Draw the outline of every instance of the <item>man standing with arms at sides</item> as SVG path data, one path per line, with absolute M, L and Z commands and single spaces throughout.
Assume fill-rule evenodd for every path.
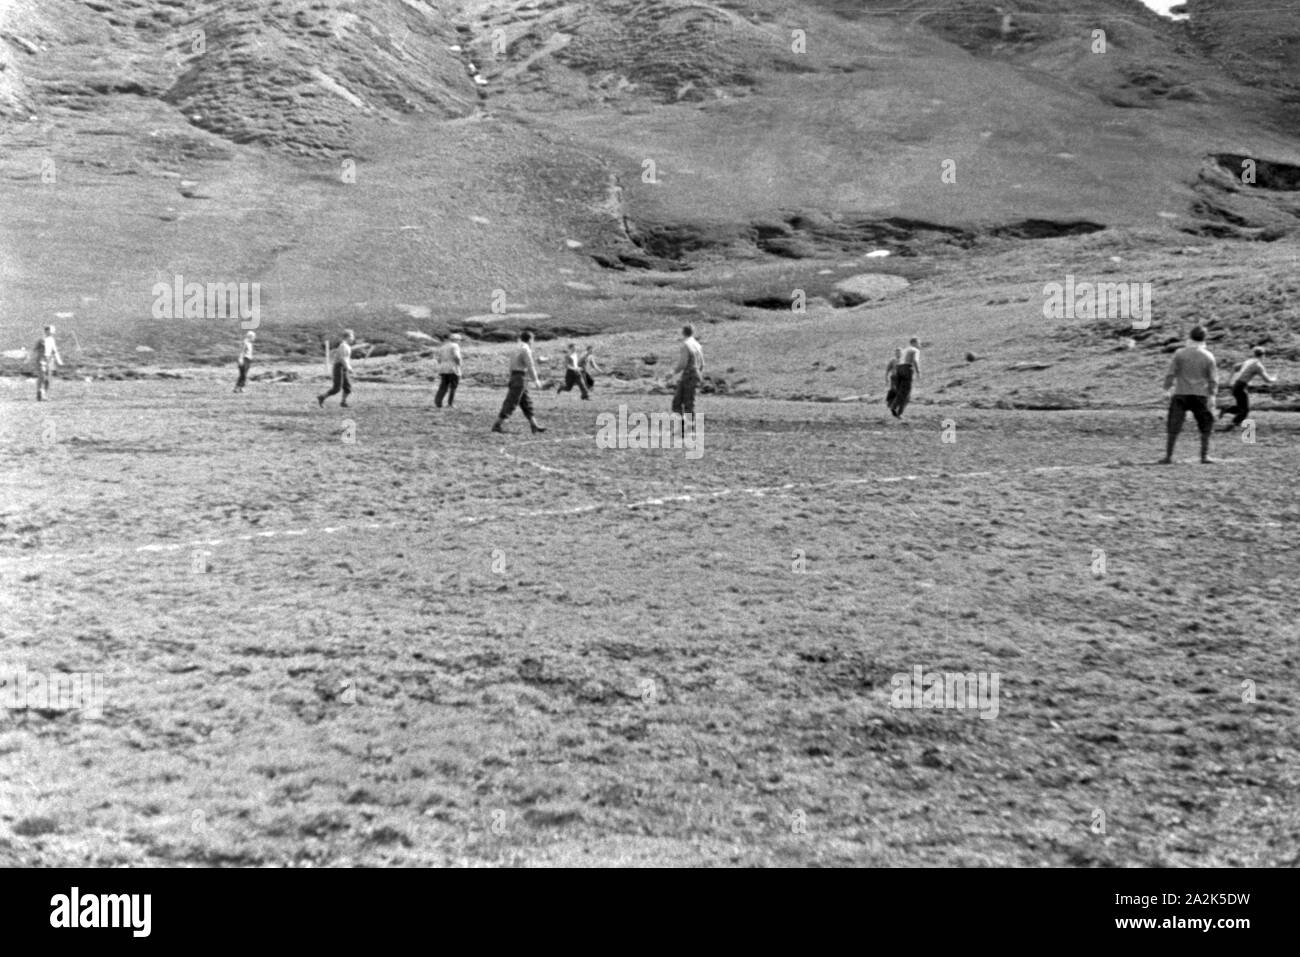
M 914 336 L 902 351 L 898 364 L 895 369 L 894 399 L 889 411 L 897 418 L 901 417 L 910 400 L 913 383 L 913 379 L 920 382 L 921 374 L 919 340 Z
M 563 384 L 557 388 L 557 393 L 571 391 L 574 385 L 579 386 L 581 397 L 585 401 L 589 398 L 587 387 L 583 379 L 582 370 L 575 344 L 570 344 L 567 350 L 565 360 L 565 379 Z
M 491 428 L 491 432 L 504 433 L 502 425 L 513 413 L 516 407 L 520 408 L 528 421 L 533 433 L 539 433 L 547 431 L 536 422 L 532 402 L 527 390 L 525 376 L 530 375 L 535 386 L 540 390 L 541 384 L 537 371 L 530 345 L 533 339 L 533 333 L 526 330 L 519 335 L 519 347 L 511 357 L 509 371 L 509 382 L 506 395 L 497 420 Z
M 592 346 L 587 346 L 585 351 L 580 360 L 580 367 L 584 383 L 589 391 L 594 388 L 594 374 L 603 371 L 598 366 L 594 358 Z
M 55 366 L 63 365 L 55 340 L 55 327 L 51 325 L 46 325 L 43 331 L 43 335 L 36 344 L 35 353 L 37 368 L 37 401 L 42 401 L 47 397 L 50 383 Z
M 253 357 L 253 345 L 256 333 L 250 330 L 246 334 L 242 343 L 238 364 L 239 375 L 234 388 L 234 393 L 241 393 L 244 389 Z
M 1189 411 L 1193 414 L 1200 433 L 1201 462 L 1207 464 L 1212 461 L 1208 456 L 1210 438 L 1214 420 L 1213 414 L 1218 382 L 1218 377 L 1215 359 L 1205 346 L 1206 330 L 1198 324 L 1190 331 L 1189 342 L 1174 353 L 1164 384 L 1166 391 L 1170 398 L 1167 420 L 1167 454 L 1158 464 L 1171 464 L 1176 441 Z
M 354 331 L 349 329 L 344 331 L 344 337 L 334 352 L 333 375 L 333 385 L 329 391 L 317 397 L 319 406 L 323 407 L 325 399 L 338 393 L 342 392 L 341 408 L 349 407 L 348 399 L 351 391 L 350 377 L 352 370 L 351 361 L 352 345 L 355 341 Z
M 671 407 L 672 413 L 682 414 L 682 431 L 684 437 L 686 426 L 686 415 L 695 416 L 695 394 L 704 374 L 704 360 L 701 344 L 695 339 L 693 326 L 688 324 L 681 327 L 682 339 L 678 361 L 673 371 L 679 376 Z
M 452 408 L 462 369 L 462 355 L 459 343 L 462 337 L 459 333 L 452 333 L 445 344 L 439 349 L 439 364 L 440 384 L 435 397 L 435 406 L 441 408 L 445 397 L 448 408 Z
M 1235 404 L 1219 411 L 1219 418 L 1226 414 L 1234 414 L 1233 420 L 1223 431 L 1231 431 L 1239 426 L 1250 416 L 1250 405 L 1248 385 L 1257 373 L 1267 384 L 1277 383 L 1277 378 L 1268 374 L 1261 361 L 1265 353 L 1264 347 L 1253 348 L 1253 355 L 1237 369 L 1230 382 Z

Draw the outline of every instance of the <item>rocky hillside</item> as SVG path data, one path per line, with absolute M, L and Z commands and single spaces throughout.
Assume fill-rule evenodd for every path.
M 344 150 L 354 141 L 353 121 L 361 117 L 425 112 L 438 119 L 468 115 L 478 102 L 475 85 L 454 51 L 455 29 L 433 4 L 418 2 L 319 2 L 200 0 L 83 0 L 7 0 L 3 5 L 6 85 L 0 107 L 10 118 L 42 108 L 93 113 L 113 110 L 112 97 L 125 95 L 155 99 L 172 106 L 186 121 L 235 143 L 255 143 L 301 153 Z
M 1258 0 L 1189 0 L 1185 7 L 1191 15 L 1188 28 L 1199 48 L 1237 79 L 1262 93 L 1261 108 L 1280 130 L 1300 130 L 1300 13 L 1294 4 L 1262 2 Z
M 669 308 L 721 322 L 788 299 L 790 283 L 833 301 L 838 280 L 883 266 L 869 257 L 889 253 L 915 293 L 939 267 L 1009 245 L 1142 231 L 1170 241 L 1295 243 L 1300 219 L 1300 143 L 1293 118 L 1297 19 L 1281 8 L 1263 14 L 1233 0 L 1194 0 L 1190 24 L 1161 19 L 1135 0 L 833 0 L 718 2 L 699 0 L 192 0 L 0 0 L 0 203 L 0 336 L 10 349 L 45 317 L 60 316 L 101 354 L 125 338 L 172 358 L 225 357 L 230 329 L 214 324 L 161 325 L 151 317 L 151 288 L 173 278 L 260 284 L 267 340 L 282 352 L 316 355 L 320 328 L 359 322 L 394 335 L 458 327 L 491 338 L 525 322 L 576 332 L 662 323 Z

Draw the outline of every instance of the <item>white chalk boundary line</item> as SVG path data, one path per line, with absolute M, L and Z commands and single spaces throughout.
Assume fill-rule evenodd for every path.
M 562 475 L 569 477 L 574 477 L 574 473 L 569 470 L 546 465 L 524 457 L 515 455 L 502 448 L 501 454 L 512 461 L 527 465 L 546 473 Z
M 1050 466 L 951 473 L 921 473 L 892 476 L 871 476 L 814 483 L 785 483 L 781 485 L 727 488 L 641 499 L 636 501 L 607 501 L 572 507 L 453 517 L 450 524 L 472 526 L 491 522 L 574 516 L 612 509 L 632 511 L 678 504 L 705 502 L 728 497 L 779 497 L 819 490 L 934 480 L 958 480 L 1011 475 L 1038 475 L 1075 472 L 1094 472 L 1126 468 L 1157 467 L 1150 463 L 1121 462 L 1095 464 Z M 413 527 L 428 528 L 431 523 L 392 522 L 329 526 L 321 528 L 272 530 L 214 539 L 198 539 L 182 543 L 152 544 L 77 553 L 51 553 L 0 557 L 0 563 L 67 562 L 79 559 L 94 559 L 117 555 L 162 553 L 213 548 L 234 543 L 281 537 L 297 537 Z M 1237 463 L 1240 459 L 1216 459 L 1219 464 Z

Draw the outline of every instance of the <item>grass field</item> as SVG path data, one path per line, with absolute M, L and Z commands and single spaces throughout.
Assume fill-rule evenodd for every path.
M 1190 427 L 1175 467 L 1149 466 L 1163 449 L 1158 409 L 1041 413 L 917 405 L 897 424 L 878 403 L 801 403 L 704 397 L 704 454 L 596 447 L 598 412 L 662 409 L 667 397 L 598 388 L 593 401 L 539 396 L 545 436 L 487 434 L 500 393 L 465 388 L 455 411 L 434 410 L 428 386 L 359 384 L 352 410 L 315 408 L 316 381 L 260 385 L 234 397 L 224 377 L 180 381 L 55 383 L 54 402 L 35 404 L 25 381 L 1 379 L 5 465 L 0 539 L 1 663 L 35 672 L 103 673 L 103 717 L 50 709 L 0 710 L 0 864 L 857 864 L 1294 865 L 1300 862 L 1300 701 L 1295 620 L 1297 423 L 1282 413 L 1260 413 L 1254 443 L 1215 437 L 1219 465 L 1198 466 Z M 891 677 L 915 669 L 999 674 L 998 714 L 891 707 Z

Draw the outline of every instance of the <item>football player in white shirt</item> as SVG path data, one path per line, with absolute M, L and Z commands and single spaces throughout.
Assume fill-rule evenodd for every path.
M 235 393 L 243 392 L 246 382 L 248 373 L 253 357 L 253 344 L 256 337 L 255 332 L 250 330 L 246 334 L 242 343 L 238 363 L 239 375 L 234 388 Z
M 351 361 L 352 345 L 355 341 L 354 331 L 349 329 L 344 331 L 344 337 L 335 350 L 333 368 L 333 385 L 329 391 L 317 397 L 319 406 L 323 407 L 325 399 L 338 393 L 342 393 L 341 407 L 346 408 L 350 405 L 348 401 L 351 390 L 350 376 L 352 371 Z
M 453 407 L 455 395 L 459 382 L 462 369 L 462 353 L 459 343 L 462 337 L 459 333 L 452 333 L 439 351 L 438 371 L 440 376 L 440 384 L 435 396 L 435 406 L 441 408 L 445 397 L 448 409 Z
M 47 324 L 44 328 L 44 333 L 41 339 L 37 342 L 35 351 L 37 366 L 37 401 L 42 401 L 47 397 L 51 378 L 55 367 L 63 365 L 55 340 L 55 327 Z
M 1234 415 L 1233 421 L 1222 431 L 1231 431 L 1240 426 L 1250 415 L 1250 402 L 1248 385 L 1258 373 L 1267 384 L 1276 384 L 1277 378 L 1266 371 L 1262 361 L 1265 351 L 1263 347 L 1254 347 L 1252 357 L 1242 363 L 1233 376 L 1230 383 L 1235 403 L 1220 410 L 1219 418 L 1230 413 Z

